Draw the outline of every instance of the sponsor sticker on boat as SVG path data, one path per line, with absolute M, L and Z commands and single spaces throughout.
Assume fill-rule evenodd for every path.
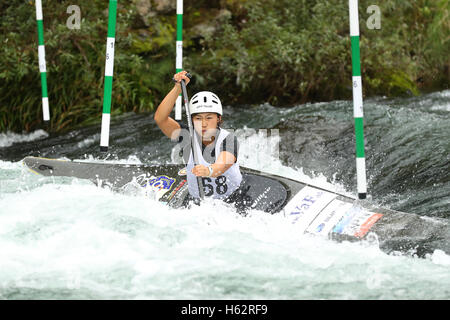
M 162 176 L 153 177 L 148 180 L 148 185 L 154 187 L 152 188 L 161 189 L 170 190 L 176 180 L 177 179 L 174 179 L 164 175 L 160 175 Z
M 347 226 L 353 218 L 354 217 L 360 213 L 361 213 L 362 209 L 361 207 L 352 206 L 345 214 L 338 223 L 333 229 L 333 232 L 340 234 L 343 234 Z
M 333 232 L 340 234 L 344 234 L 361 238 L 366 234 L 369 230 L 383 215 L 381 214 L 368 211 L 358 206 L 353 206 L 341 219 L 338 224 L 334 227 Z
M 369 230 L 383 215 L 384 214 L 376 213 L 372 215 L 361 225 L 361 226 L 358 231 L 354 234 L 355 236 L 361 238 L 365 236 L 365 235 Z
M 284 210 L 285 216 L 287 216 L 302 234 L 310 224 L 317 216 L 336 196 L 336 194 L 308 186 L 306 186 L 298 192 L 286 206 Z
M 151 188 L 156 195 L 156 199 L 160 199 L 164 194 L 171 190 L 176 180 L 176 179 L 164 175 L 148 177 L 144 174 L 137 177 L 136 180 L 143 188 Z
M 340 220 L 352 206 L 352 203 L 342 201 L 335 199 L 330 202 L 314 220 L 307 229 L 306 232 L 321 236 L 327 237 L 329 233 L 332 229 Z
M 181 189 L 186 182 L 186 180 L 182 180 L 178 185 L 171 193 L 167 198 L 166 200 L 169 201 L 173 198 L 176 193 Z

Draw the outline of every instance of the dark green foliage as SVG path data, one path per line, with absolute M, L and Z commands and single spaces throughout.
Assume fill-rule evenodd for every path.
M 203 66 L 202 74 L 207 76 L 205 82 L 214 84 L 235 103 L 268 101 L 275 105 L 300 103 L 310 101 L 351 98 L 351 54 L 349 32 L 348 1 L 296 0 L 280 0 L 252 1 L 244 1 L 247 16 L 237 23 L 233 18 L 221 27 L 222 32 L 206 40 L 209 50 L 200 57 L 193 55 L 196 67 Z M 380 95 L 393 96 L 418 94 L 420 88 L 431 90 L 448 88 L 449 80 L 450 33 L 448 12 L 449 0 L 433 0 L 406 1 L 392 0 L 378 1 L 361 0 L 359 4 L 361 43 L 361 60 L 364 94 L 369 95 Z M 373 3 L 381 8 L 381 29 L 369 29 L 365 24 L 371 14 L 365 11 Z M 216 72 L 208 77 L 208 70 L 212 65 Z
M 225 104 L 259 103 L 268 101 L 276 106 L 336 99 L 351 99 L 351 58 L 347 1 L 301 0 L 215 0 L 185 2 L 183 39 L 184 43 L 184 68 L 195 76 L 189 90 L 214 90 L 221 96 Z M 449 0 L 388 0 L 378 1 L 360 0 L 361 62 L 364 94 L 392 96 L 418 94 L 422 91 L 448 88 L 450 47 Z M 77 0 L 73 1 L 43 1 L 44 27 L 51 122 L 49 131 L 60 131 L 100 121 L 102 111 L 108 0 Z M 171 87 L 170 80 L 175 70 L 175 52 L 176 18 L 175 10 L 156 12 L 144 23 L 137 11 L 135 1 L 119 1 L 117 22 L 112 105 L 111 111 L 113 115 L 131 111 L 138 112 L 153 111 Z M 34 1 L 12 0 L 0 2 L 0 131 L 29 131 L 42 127 L 41 90 L 37 50 L 37 32 Z M 81 30 L 71 30 L 66 27 L 67 7 L 76 3 L 81 9 Z M 370 15 L 365 9 L 374 4 L 381 8 L 381 29 L 368 30 L 366 22 Z M 157 7 L 152 0 L 152 11 Z
M 66 12 L 67 8 L 74 1 L 43 1 L 44 25 L 49 100 L 51 116 L 50 131 L 60 131 L 79 125 L 100 121 L 103 103 L 104 72 L 108 13 L 108 1 L 91 0 L 89 1 L 76 1 L 81 9 L 81 28 L 72 30 L 65 25 L 69 16 Z M 42 120 L 41 97 L 41 88 L 37 49 L 37 29 L 34 3 L 15 0 L 2 5 L 2 18 L 0 22 L 0 48 L 2 59 L 0 59 L 0 131 L 11 130 L 17 131 L 34 129 L 40 126 Z M 130 111 L 153 110 L 155 95 L 162 95 L 157 90 L 161 85 L 152 86 L 150 81 L 156 79 L 148 76 L 152 71 L 149 61 L 133 51 L 133 41 L 135 37 L 129 27 L 136 16 L 130 1 L 119 4 L 117 15 L 116 42 L 112 106 L 112 115 Z

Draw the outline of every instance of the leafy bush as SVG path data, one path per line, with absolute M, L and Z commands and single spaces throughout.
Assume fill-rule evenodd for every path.
M 351 99 L 351 55 L 347 1 L 303 0 L 204 0 L 185 3 L 183 27 L 184 51 L 184 67 L 196 77 L 190 86 L 192 91 L 210 89 L 221 95 L 227 103 L 240 104 L 269 102 L 275 105 L 288 105 L 320 100 Z M 386 0 L 375 3 L 371 0 L 359 0 L 361 43 L 361 62 L 364 94 L 394 96 L 418 94 L 422 91 L 448 88 L 449 80 L 450 33 L 448 0 Z M 108 2 L 103 0 L 78 0 L 82 18 L 80 30 L 69 30 L 65 24 L 69 16 L 65 11 L 72 1 L 43 1 L 48 86 L 51 120 L 49 131 L 61 131 L 88 124 L 100 122 L 102 110 Z M 112 114 L 153 111 L 171 87 L 170 79 L 175 70 L 175 54 L 176 18 L 175 9 L 168 12 L 153 12 L 144 24 L 136 6 L 136 0 L 118 1 L 112 106 Z M 0 3 L 0 116 L 0 131 L 30 131 L 42 126 L 41 89 L 37 50 L 37 32 L 34 1 L 11 0 Z M 370 30 L 365 23 L 370 14 L 365 11 L 373 3 L 381 8 L 381 29 Z M 152 0 L 152 10 L 155 10 L 157 0 Z
M 232 18 L 215 34 L 205 41 L 207 49 L 199 56 L 193 56 L 192 64 L 203 67 L 200 72 L 209 76 L 204 81 L 218 88 L 234 102 L 259 102 L 268 101 L 274 104 L 290 104 L 315 100 L 348 99 L 351 95 L 351 55 L 348 13 L 348 1 L 299 0 L 294 2 L 286 0 L 267 0 L 263 1 L 248 1 L 243 5 L 248 15 L 237 23 Z M 359 5 L 361 44 L 361 60 L 364 94 L 369 95 L 402 95 L 419 94 L 419 87 L 431 89 L 449 88 L 449 34 L 448 1 L 404 1 L 388 0 L 378 3 L 381 11 L 381 29 L 368 29 L 366 22 L 370 15 L 366 10 L 374 1 L 362 0 Z M 214 66 L 215 73 L 207 75 L 210 67 Z

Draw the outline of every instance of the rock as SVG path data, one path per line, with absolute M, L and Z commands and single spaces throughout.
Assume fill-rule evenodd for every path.
M 151 3 L 150 0 L 136 0 L 135 2 L 137 11 L 139 15 L 144 16 L 148 15 L 150 12 L 151 7 Z
M 151 4 L 150 0 L 135 0 L 136 11 L 137 11 L 139 18 L 140 22 L 142 22 L 147 28 L 150 24 L 148 20 L 156 14 L 151 11 Z
M 178 1 L 172 0 L 153 0 L 153 2 L 155 6 L 155 10 L 159 13 L 168 13 L 172 11 L 176 10 L 176 2 Z
M 137 15 L 138 13 L 138 18 L 140 22 L 137 24 L 143 23 L 146 27 L 150 26 L 150 19 L 160 14 L 171 14 L 175 15 L 176 9 L 176 0 L 133 0 L 136 7 Z
M 206 19 L 203 23 L 195 25 L 192 29 L 193 34 L 194 34 L 198 37 L 208 38 L 214 34 L 223 22 L 230 18 L 232 14 L 229 10 L 223 9 L 219 10 L 217 14 L 211 19 Z

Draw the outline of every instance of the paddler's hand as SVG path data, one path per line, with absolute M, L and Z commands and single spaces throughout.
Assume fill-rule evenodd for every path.
M 209 176 L 209 171 L 208 167 L 207 167 L 203 165 L 197 165 L 190 171 L 196 176 L 201 177 L 205 177 Z
M 174 75 L 173 80 L 176 84 L 175 85 L 179 87 L 180 87 L 181 80 L 184 80 L 186 84 L 187 85 L 190 81 L 190 79 L 185 75 L 189 72 L 185 71 L 180 71 Z

